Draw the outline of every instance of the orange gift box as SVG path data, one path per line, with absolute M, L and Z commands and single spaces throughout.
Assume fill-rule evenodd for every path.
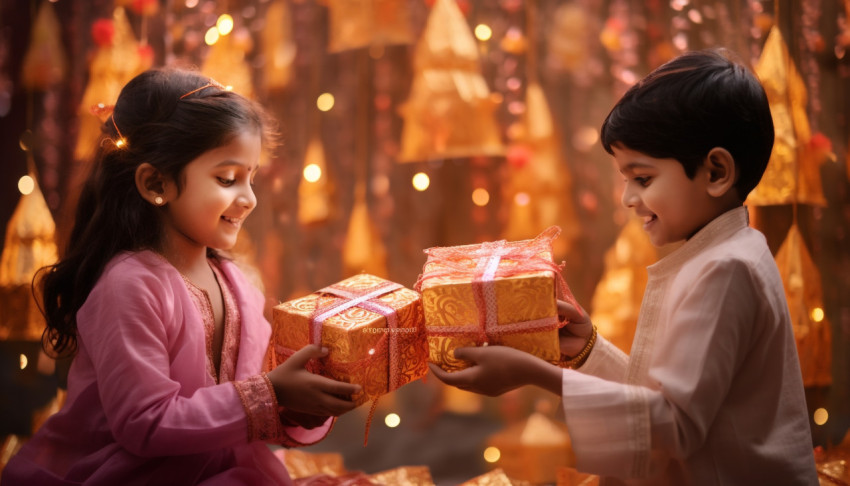
M 424 336 L 422 304 L 419 294 L 398 284 L 364 273 L 349 278 L 306 296 L 277 305 L 273 309 L 273 330 L 269 352 L 270 366 L 277 366 L 296 351 L 313 342 L 329 349 L 328 356 L 307 365 L 310 370 L 339 381 L 361 385 L 362 390 L 351 398 L 359 405 L 377 398 L 405 384 L 425 376 L 427 372 L 427 350 Z
M 559 363 L 560 353 L 558 334 L 557 297 L 575 302 L 560 272 L 562 267 L 552 261 L 552 241 L 561 233 L 558 227 L 550 227 L 535 239 L 511 242 L 501 241 L 450 247 L 437 247 L 424 250 L 428 257 L 415 288 L 422 294 L 430 361 L 451 372 L 467 367 L 468 363 L 454 358 L 453 349 L 466 346 L 503 345 L 523 350 L 554 364 Z

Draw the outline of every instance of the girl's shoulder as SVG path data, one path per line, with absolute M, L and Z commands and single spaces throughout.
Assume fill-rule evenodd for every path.
M 244 292 L 248 295 L 260 296 L 262 299 L 263 289 L 262 282 L 259 276 L 259 272 L 249 266 L 247 268 L 237 260 L 226 258 L 216 258 L 215 263 L 235 289 L 239 292 Z
M 111 285 L 125 286 L 145 282 L 152 279 L 165 283 L 173 280 L 180 281 L 179 272 L 165 259 L 152 251 L 142 250 L 143 251 L 122 252 L 113 257 L 107 264 L 97 284 L 107 283 Z

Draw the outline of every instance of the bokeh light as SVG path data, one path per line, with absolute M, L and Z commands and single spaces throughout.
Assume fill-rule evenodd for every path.
M 210 46 L 214 45 L 218 41 L 220 37 L 220 33 L 217 27 L 212 27 L 208 29 L 204 37 L 205 43 Z
M 329 93 L 322 93 L 317 99 L 316 103 L 319 110 L 325 112 L 329 111 L 334 107 L 335 99 L 333 95 Z
M 312 183 L 317 182 L 321 178 L 322 174 L 322 169 L 318 165 L 314 164 L 309 164 L 304 168 L 303 172 L 303 176 L 306 181 Z
M 490 197 L 489 193 L 486 189 L 482 188 L 476 188 L 472 193 L 472 200 L 475 205 L 480 206 L 485 206 L 489 203 Z
M 384 421 L 387 426 L 391 428 L 397 427 L 400 423 L 400 416 L 394 413 L 389 413 L 391 414 L 386 415 Z
M 25 175 L 20 178 L 18 182 L 18 189 L 22 195 L 27 195 L 33 192 L 35 186 L 35 182 L 33 178 L 29 175 Z
M 430 179 L 427 174 L 423 173 L 424 172 L 419 172 L 414 175 L 412 179 L 412 184 L 414 188 L 418 191 L 424 191 L 429 188 L 430 183 Z
M 216 27 L 220 34 L 220 35 L 225 36 L 229 34 L 233 30 L 234 24 L 233 18 L 228 14 L 222 14 L 218 19 L 216 23 Z
M 824 425 L 828 420 L 828 411 L 823 408 L 819 408 L 815 410 L 813 416 L 813 420 L 816 425 Z
M 474 33 L 475 37 L 481 41 L 485 41 L 489 40 L 492 36 L 492 29 L 488 25 L 484 24 L 479 24 L 474 28 Z
M 514 203 L 519 206 L 525 206 L 529 204 L 531 199 L 528 193 L 524 192 L 517 192 L 514 197 Z

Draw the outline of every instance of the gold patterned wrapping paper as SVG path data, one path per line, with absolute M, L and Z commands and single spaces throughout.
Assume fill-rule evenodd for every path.
M 405 384 L 421 378 L 427 373 L 426 348 L 424 337 L 422 304 L 419 294 L 398 284 L 364 273 L 349 278 L 306 296 L 277 305 L 273 309 L 273 332 L 269 349 L 269 364 L 276 367 L 294 352 L 311 343 L 317 343 L 329 349 L 329 355 L 319 361 L 313 371 L 340 381 L 359 384 L 363 389 L 352 398 L 358 405 L 374 399 Z M 394 309 L 396 317 L 390 315 Z
M 435 486 L 428 466 L 403 466 L 370 475 L 369 479 L 375 483 L 380 485 L 393 486 L 399 485 L 412 486 Z
M 535 239 L 512 242 L 501 241 L 424 250 L 428 257 L 416 287 L 422 294 L 430 361 L 449 371 L 456 371 L 467 367 L 468 363 L 454 358 L 453 350 L 459 347 L 493 344 L 513 347 L 530 353 L 554 364 L 558 363 L 560 356 L 556 297 L 574 301 L 560 273 L 561 267 L 552 261 L 552 241 L 561 232 L 558 227 L 550 227 Z
M 500 467 L 489 472 L 464 482 L 459 485 L 461 486 L 532 486 L 529 482 L 510 478 Z
M 315 453 L 307 452 L 296 449 L 281 449 L 280 454 L 289 474 L 292 479 L 298 479 L 323 474 L 334 476 L 338 476 L 348 473 L 344 466 L 344 460 L 342 455 L 338 453 Z
M 562 467 L 557 470 L 555 486 L 599 486 L 601 478 L 597 475 L 592 474 L 582 473 L 571 467 Z

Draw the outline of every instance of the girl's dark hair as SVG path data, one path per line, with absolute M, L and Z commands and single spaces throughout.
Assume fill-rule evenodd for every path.
M 46 351 L 56 356 L 70 356 L 76 352 L 77 326 L 76 315 L 109 261 L 119 252 L 159 248 L 163 231 L 158 208 L 143 199 L 136 188 L 135 175 L 138 165 L 147 162 L 180 187 L 183 168 L 203 153 L 226 144 L 243 129 L 257 130 L 267 151 L 276 141 L 275 125 L 267 113 L 257 104 L 215 83 L 197 72 L 173 69 L 153 69 L 138 75 L 122 89 L 112 114 L 104 124 L 91 171 L 80 193 L 73 229 L 63 258 L 54 265 L 40 269 L 33 284 L 42 290 L 42 309 L 47 322 L 43 340 Z
M 688 177 L 693 178 L 709 151 L 716 147 L 726 148 L 733 157 L 738 171 L 738 178 L 735 185 L 739 197 L 743 201 L 760 180 L 766 168 L 774 142 L 774 130 L 767 97 L 764 90 L 755 75 L 739 62 L 732 59 L 732 53 L 724 49 L 713 49 L 686 53 L 662 65 L 628 90 L 613 108 L 603 123 L 601 131 L 601 141 L 606 151 L 613 154 L 612 146 L 620 145 L 656 158 L 674 158 L 682 164 Z

